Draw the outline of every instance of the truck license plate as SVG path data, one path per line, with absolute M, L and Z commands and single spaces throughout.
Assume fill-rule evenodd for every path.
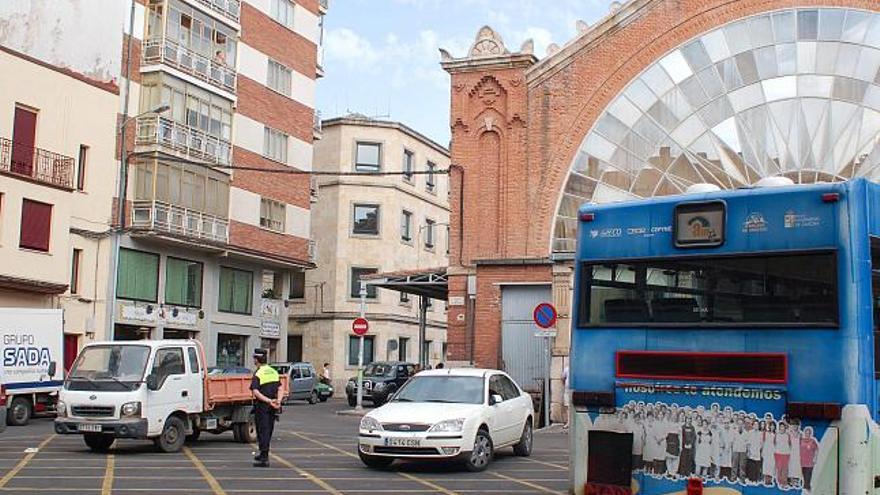
M 384 438 L 384 446 L 399 447 L 420 447 L 420 439 L 416 438 L 400 438 L 393 437 L 389 438 Z
M 81 432 L 101 432 L 103 427 L 99 424 L 77 424 L 77 430 Z

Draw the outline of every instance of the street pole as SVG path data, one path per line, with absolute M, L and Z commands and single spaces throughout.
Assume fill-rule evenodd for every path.
M 551 337 L 549 335 L 544 338 L 545 344 L 545 367 L 544 388 L 545 392 L 544 417 L 544 426 L 546 427 L 550 426 L 550 403 L 551 405 L 550 396 L 550 371 L 551 367 L 550 350 L 550 341 Z
M 362 403 L 363 397 L 363 370 L 364 348 L 364 335 L 360 335 L 359 340 L 358 363 L 357 386 L 357 394 L 356 411 L 362 411 L 363 407 Z M 366 305 L 366 301 L 367 291 L 365 282 L 361 281 L 360 284 L 360 289 L 359 293 L 360 297 L 360 317 L 365 319 Z

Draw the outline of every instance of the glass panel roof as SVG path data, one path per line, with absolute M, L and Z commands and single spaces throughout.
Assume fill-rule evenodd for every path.
M 796 182 L 839 181 L 861 176 L 880 181 L 880 13 L 835 8 L 803 8 L 778 11 L 739 20 L 692 39 L 648 67 L 611 102 L 581 144 L 569 172 L 557 214 L 552 247 L 555 252 L 574 251 L 577 205 L 589 202 L 602 203 L 681 193 L 694 183 L 711 183 L 727 189 L 748 186 L 767 176 L 787 176 Z

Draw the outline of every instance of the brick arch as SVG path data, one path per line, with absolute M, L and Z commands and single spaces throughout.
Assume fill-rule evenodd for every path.
M 582 142 L 609 104 L 643 71 L 666 54 L 690 40 L 716 28 L 745 17 L 790 8 L 828 7 L 849 8 L 880 12 L 880 5 L 874 0 L 705 0 L 655 1 L 649 0 L 634 8 L 643 10 L 593 40 L 588 40 L 573 53 L 566 55 L 567 49 L 560 54 L 564 59 L 535 67 L 529 72 L 530 141 L 540 144 L 529 149 L 529 161 L 542 164 L 546 169 L 535 181 L 535 214 L 529 237 L 530 250 L 544 255 L 551 250 L 556 215 L 571 165 Z M 549 139 L 540 133 L 551 131 Z M 543 121 L 549 122 L 538 126 Z

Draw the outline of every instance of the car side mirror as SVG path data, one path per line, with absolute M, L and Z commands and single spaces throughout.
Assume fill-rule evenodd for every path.
M 153 391 L 158 390 L 159 386 L 158 382 L 158 378 L 155 374 L 151 374 L 147 375 L 145 382 L 148 390 Z
M 503 401 L 503 399 L 501 395 L 497 394 L 491 394 L 489 400 L 489 406 L 493 406 Z
M 57 369 L 57 362 L 53 361 L 49 363 L 48 369 L 48 373 L 49 377 L 53 377 L 56 375 Z

